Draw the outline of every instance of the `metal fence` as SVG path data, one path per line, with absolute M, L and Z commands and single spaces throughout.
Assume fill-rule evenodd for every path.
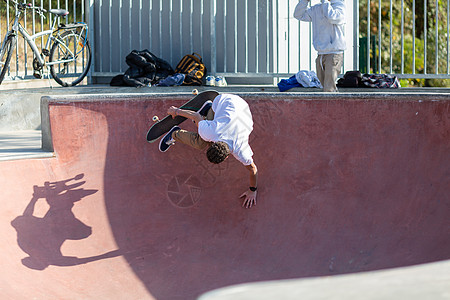
M 361 15 L 359 40 L 360 44 L 359 67 L 367 72 L 396 74 L 399 78 L 450 78 L 450 0 L 360 0 L 360 7 Z
M 95 83 L 126 71 L 125 56 L 132 51 L 148 49 L 157 56 L 168 61 L 174 68 L 183 55 L 195 52 L 202 56 L 210 74 L 242 78 L 274 78 L 285 77 L 302 70 L 315 70 L 316 52 L 312 46 L 312 31 L 310 23 L 300 22 L 293 18 L 293 12 L 298 0 L 97 0 L 53 0 L 54 8 L 49 0 L 41 0 L 47 3 L 46 9 L 57 8 L 67 9 L 76 21 L 87 21 L 90 26 L 89 36 L 94 56 L 90 76 Z M 388 73 L 407 78 L 449 78 L 449 0 L 430 0 L 435 4 L 427 6 L 427 0 L 345 0 L 348 14 L 346 28 L 347 48 L 345 52 L 343 72 L 358 69 L 369 73 Z M 17 51 L 15 63 L 6 80 L 29 78 L 32 73 L 31 59 L 24 43 Z M 28 15 L 24 21 L 32 33 L 48 28 L 48 21 Z M 2 39 L 10 23 L 13 7 L 0 14 L 0 35 Z M 42 6 L 40 0 L 32 0 L 32 4 Z M 313 6 L 319 0 L 311 0 Z M 418 1 L 421 8 L 418 14 Z
M 96 31 L 95 36 L 97 51 L 94 76 L 110 76 L 126 70 L 125 57 L 130 51 L 147 49 L 157 56 L 168 61 L 174 68 L 184 55 L 196 52 L 201 56 L 208 69 L 209 73 L 215 74 L 219 73 L 237 76 L 241 74 L 262 74 L 274 71 L 273 50 L 273 16 L 271 0 L 219 0 L 215 1 L 205 0 L 158 0 L 154 1 L 100 0 L 95 2 Z
M 311 25 L 294 19 L 293 12 L 298 0 L 156 0 L 152 1 L 108 0 L 97 0 L 94 5 L 96 50 L 94 76 L 99 77 L 111 77 L 126 70 L 125 57 L 130 51 L 147 49 L 157 56 L 164 59 L 174 67 L 184 55 L 194 52 L 201 54 L 210 74 L 232 77 L 249 78 L 263 77 L 268 78 L 285 76 L 303 70 L 315 69 L 316 52 L 312 46 L 312 36 Z M 347 31 L 350 50 L 353 43 L 353 16 L 349 13 Z M 345 68 L 353 69 L 353 50 L 345 53 Z M 354 2 L 348 0 L 351 10 Z

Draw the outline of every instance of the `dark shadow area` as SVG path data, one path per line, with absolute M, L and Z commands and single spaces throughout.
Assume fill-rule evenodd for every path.
M 242 209 L 238 196 L 247 186 L 247 173 L 241 165 L 232 158 L 222 171 L 212 168 L 202 154 L 184 145 L 176 145 L 164 153 L 159 153 L 157 143 L 149 144 L 143 139 L 155 114 L 162 118 L 169 105 L 181 105 L 185 100 L 162 97 L 148 101 L 103 103 L 99 110 L 107 117 L 109 135 L 104 175 L 105 201 L 111 227 L 119 246 L 130 266 L 151 294 L 158 299 L 194 299 L 203 292 L 228 285 L 257 281 L 335 275 L 377 270 L 431 262 L 450 258 L 449 253 L 448 233 L 441 234 L 448 224 L 449 201 L 444 187 L 448 185 L 448 158 L 442 155 L 449 145 L 443 137 L 448 124 L 440 117 L 447 107 L 444 102 L 421 103 L 403 98 L 395 101 L 345 99 L 318 101 L 298 99 L 281 100 L 258 95 L 244 97 L 250 104 L 255 123 L 251 143 L 260 174 L 257 206 L 249 210 Z M 267 118 L 270 112 L 283 118 Z
M 46 181 L 43 186 L 33 186 L 33 195 L 31 201 L 25 209 L 22 215 L 14 219 L 10 224 L 17 230 L 17 239 L 19 247 L 30 256 L 22 258 L 22 263 L 29 268 L 37 270 L 43 270 L 51 265 L 60 266 L 72 266 L 86 263 L 102 259 L 114 257 L 119 255 L 119 251 L 117 250 L 95 256 L 82 258 L 70 256 L 64 256 L 61 252 L 61 247 L 65 240 L 79 240 L 87 238 L 92 234 L 92 228 L 77 219 L 72 210 L 75 202 L 80 201 L 84 198 L 97 192 L 97 190 L 80 188 L 86 181 L 80 181 L 84 176 L 84 174 L 80 174 L 71 179 L 54 182 L 50 182 Z M 36 204 L 39 199 L 45 199 L 49 206 L 47 213 L 42 218 L 33 216 Z M 72 181 L 76 182 L 69 184 Z

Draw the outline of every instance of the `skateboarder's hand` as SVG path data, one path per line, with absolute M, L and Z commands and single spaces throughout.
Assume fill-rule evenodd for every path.
M 256 199 L 257 191 L 255 191 L 247 190 L 247 191 L 243 193 L 240 197 L 240 198 L 244 198 L 244 200 L 242 206 L 243 207 L 247 208 L 251 208 L 253 206 L 251 205 L 256 205 Z
M 171 118 L 175 118 L 177 115 L 178 108 L 174 106 L 172 106 L 168 109 L 167 113 L 173 117 Z

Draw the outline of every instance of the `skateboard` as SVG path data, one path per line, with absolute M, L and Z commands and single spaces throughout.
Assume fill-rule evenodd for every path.
M 150 128 L 147 133 L 147 140 L 150 144 L 155 141 L 162 136 L 168 132 L 175 126 L 180 124 L 186 120 L 187 118 L 181 116 L 177 116 L 173 118 L 169 115 L 161 120 L 156 116 L 153 116 L 152 120 L 155 122 Z M 216 91 L 211 90 L 207 91 L 200 92 L 199 94 L 197 90 L 192 91 L 196 96 L 184 104 L 179 108 L 187 110 L 195 111 L 199 110 L 205 102 L 209 100 L 214 101 L 212 100 L 220 94 Z

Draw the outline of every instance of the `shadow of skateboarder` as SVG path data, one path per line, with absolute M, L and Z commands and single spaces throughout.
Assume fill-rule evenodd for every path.
M 120 255 L 118 250 L 111 251 L 101 255 L 83 258 L 71 256 L 64 256 L 61 252 L 61 247 L 65 240 L 80 240 L 89 237 L 92 233 L 92 228 L 77 219 L 72 211 L 75 202 L 79 201 L 84 198 L 97 192 L 97 190 L 78 188 L 86 182 L 81 180 L 85 174 L 79 174 L 73 178 L 56 182 L 45 182 L 43 186 L 33 186 L 33 195 L 22 216 L 17 217 L 10 223 L 17 230 L 17 239 L 19 247 L 30 256 L 22 258 L 22 263 L 29 268 L 37 270 L 43 270 L 50 265 L 61 266 L 73 266 Z M 48 210 L 42 218 L 34 216 L 35 205 L 40 198 L 45 198 L 49 206 Z M 70 184 L 68 183 L 71 181 L 80 181 Z

